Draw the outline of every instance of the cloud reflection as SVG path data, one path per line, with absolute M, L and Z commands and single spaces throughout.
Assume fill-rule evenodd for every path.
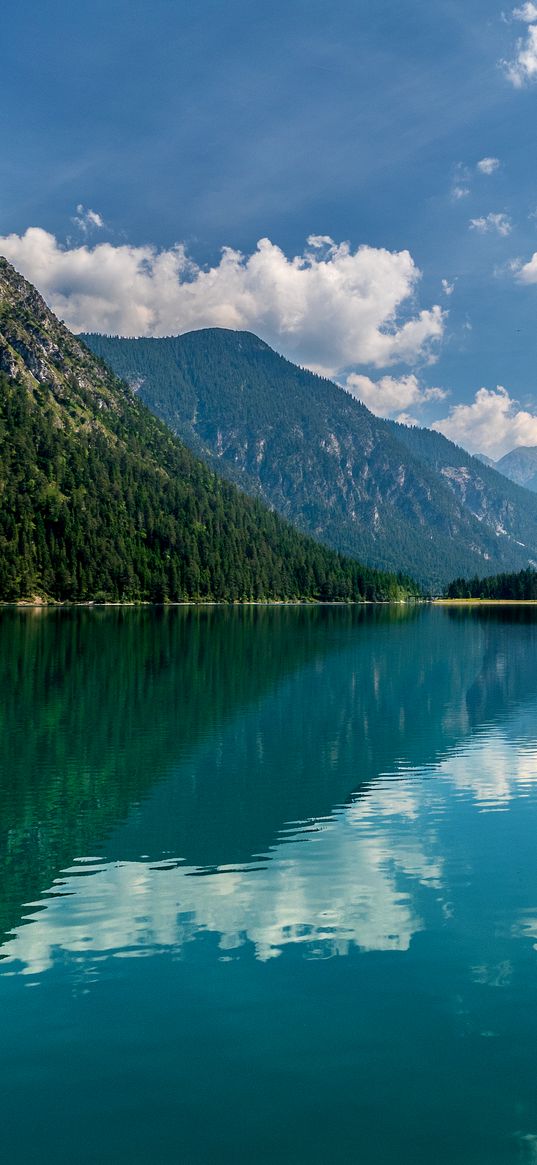
M 161 950 L 179 951 L 200 932 L 218 934 L 220 951 L 226 957 L 248 942 L 262 961 L 279 955 L 285 945 L 300 943 L 309 957 L 345 955 L 352 944 L 364 950 L 407 951 L 413 935 L 423 928 L 423 921 L 412 901 L 411 883 L 439 888 L 442 878 L 441 864 L 418 837 L 418 807 L 410 781 L 387 780 L 328 820 L 306 825 L 283 837 L 275 850 L 264 859 L 236 868 L 221 867 L 211 874 L 167 861 L 151 864 L 143 862 L 75 864 L 52 889 L 54 896 L 27 917 L 31 924 L 20 926 L 3 948 L 4 968 L 11 965 L 28 974 L 39 974 L 51 968 L 61 951 L 85 960 L 103 954 L 134 956 Z
M 363 951 L 407 952 L 414 936 L 426 928 L 424 909 L 435 911 L 439 926 L 450 926 L 454 889 L 447 871 L 451 856 L 449 815 L 459 803 L 472 815 L 507 809 L 513 800 L 529 796 L 537 781 L 537 755 L 531 706 L 502 725 L 479 732 L 438 762 L 423 768 L 404 767 L 367 784 L 353 800 L 327 817 L 286 825 L 272 849 L 247 863 L 201 869 L 186 864 L 179 854 L 163 862 L 79 860 L 56 881 L 43 901 L 32 904 L 24 920 L 2 948 L 2 971 L 38 976 L 66 957 L 87 967 L 108 956 L 135 957 L 167 951 L 180 957 L 188 944 L 201 935 L 216 935 L 222 959 L 232 958 L 248 944 L 259 961 L 278 957 L 286 946 L 299 945 L 307 958 L 346 955 L 353 946 Z M 526 917 L 518 932 L 532 938 L 536 933 L 534 919 Z

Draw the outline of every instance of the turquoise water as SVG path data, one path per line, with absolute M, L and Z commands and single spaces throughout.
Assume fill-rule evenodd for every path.
M 0 614 L 0 1085 L 2 1155 L 6 1163 L 95 1165 L 346 1162 L 362 1165 L 490 1165 L 537 1160 L 537 614 L 531 609 L 261 609 L 5 611 Z

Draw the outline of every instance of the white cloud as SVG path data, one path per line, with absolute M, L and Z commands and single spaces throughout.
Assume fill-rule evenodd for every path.
M 529 284 L 533 284 L 537 283 L 537 252 L 535 252 L 530 260 L 525 264 L 521 265 L 515 265 L 515 268 L 518 280 L 523 283 Z
M 91 230 L 98 229 L 103 229 L 105 225 L 103 218 L 99 213 L 89 208 L 85 208 L 82 204 L 78 204 L 76 210 L 77 212 L 72 221 L 84 234 L 88 234 Z
M 74 331 L 91 330 L 124 335 L 168 335 L 211 326 L 252 330 L 297 362 L 330 376 L 357 363 L 383 368 L 399 362 L 412 364 L 419 359 L 431 359 L 434 346 L 443 336 L 445 314 L 439 305 L 418 312 L 413 301 L 421 274 L 408 251 L 395 252 L 363 245 L 353 252 L 347 243 L 337 245 L 327 236 L 312 236 L 303 254 L 290 258 L 268 239 L 262 239 L 250 256 L 224 247 L 219 263 L 204 270 L 189 258 L 182 243 L 161 252 L 150 246 L 114 245 L 108 242 L 74 247 L 62 246 L 52 234 L 33 226 L 21 236 L 14 234 L 0 238 L 0 252 L 37 286 L 51 307 Z
M 508 215 L 501 213 L 490 213 L 485 217 L 481 217 L 469 220 L 469 228 L 477 231 L 481 233 L 487 233 L 493 231 L 497 232 L 500 236 L 505 237 L 511 233 L 512 229 L 512 223 Z
M 511 60 L 501 62 L 507 77 L 516 88 L 521 88 L 537 80 L 537 23 L 531 23 L 537 20 L 537 6 L 533 3 L 526 3 L 520 7 L 514 9 L 512 14 L 514 19 L 522 21 L 528 25 L 525 38 L 520 38 L 517 43 L 515 56 Z
M 407 413 L 403 412 L 392 419 L 394 419 L 397 423 L 411 427 L 420 427 L 420 422 L 418 419 Z
M 451 193 L 452 198 L 457 201 L 467 197 L 470 193 L 470 172 L 467 166 L 460 162 L 454 166 L 452 182 Z
M 452 198 L 456 201 L 466 198 L 471 192 L 472 181 L 476 171 L 481 174 L 488 176 L 492 175 L 500 166 L 500 161 L 497 157 L 486 156 L 475 163 L 475 169 L 461 162 L 457 163 L 454 168 L 453 173 L 451 192 Z
M 498 158 L 492 157 L 486 157 L 477 162 L 477 170 L 484 175 L 489 176 L 495 172 L 500 167 L 500 162 Z
M 484 453 L 496 460 L 517 446 L 537 446 L 537 416 L 517 407 L 518 402 L 510 397 L 508 391 L 502 385 L 493 390 L 483 387 L 478 390 L 471 404 L 460 404 L 452 407 L 448 416 L 430 426 L 472 453 L 479 452 Z
M 315 249 L 321 249 L 325 247 L 333 247 L 333 241 L 331 237 L 327 235 L 317 235 L 311 234 L 307 240 L 309 246 Z
M 512 15 L 513 19 L 522 21 L 528 23 L 537 22 L 537 5 L 529 0 L 521 6 L 514 9 Z
M 449 297 L 452 295 L 455 289 L 455 281 L 451 282 L 444 278 L 441 283 L 443 294 Z
M 350 393 L 365 404 L 376 416 L 391 417 L 405 424 L 418 424 L 416 420 L 400 410 L 405 410 L 411 405 L 419 407 L 430 401 L 445 399 L 447 392 L 439 388 L 428 388 L 421 385 L 414 373 L 398 378 L 385 376 L 376 381 L 364 375 L 352 374 L 346 378 L 345 387 Z

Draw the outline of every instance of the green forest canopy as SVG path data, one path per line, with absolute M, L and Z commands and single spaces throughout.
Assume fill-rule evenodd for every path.
M 452 599 L 463 598 L 525 600 L 537 600 L 537 572 L 533 567 L 514 573 L 504 573 L 484 578 L 475 577 L 470 579 L 457 578 L 450 583 L 446 591 L 446 597 Z
M 58 426 L 57 415 L 44 390 L 33 397 L 23 386 L 2 376 L 0 380 L 0 599 L 14 600 L 36 594 L 63 600 L 221 600 L 268 599 L 375 600 L 400 599 L 418 591 L 407 578 L 370 570 L 305 538 L 258 501 L 245 497 L 236 487 L 221 480 L 186 449 L 145 408 L 125 397 L 121 413 L 107 413 L 106 422 L 116 441 L 98 425 L 81 429 Z

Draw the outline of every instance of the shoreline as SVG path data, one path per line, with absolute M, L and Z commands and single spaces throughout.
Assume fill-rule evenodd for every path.
M 458 599 L 436 598 L 380 600 L 323 600 L 307 599 L 285 600 L 216 600 L 190 599 L 160 603 L 147 600 L 118 600 L 96 601 L 92 600 L 66 601 L 39 599 L 25 599 L 0 601 L 0 609 L 43 611 L 81 609 L 141 609 L 215 608 L 284 607 L 332 608 L 339 607 L 440 607 L 527 606 L 537 606 L 537 599 L 486 599 L 476 598 Z
M 537 605 L 537 599 L 485 599 L 479 598 L 451 599 L 437 598 L 430 600 L 432 605 L 445 606 L 526 606 Z
M 20 599 L 9 601 L 0 601 L 0 609 L 62 610 L 66 609 L 121 608 L 153 608 L 166 609 L 188 607 L 204 608 L 211 607 L 231 607 L 235 608 L 252 607 L 290 607 L 294 606 L 309 607 L 398 606 L 412 606 L 423 605 L 431 600 L 414 599 L 410 600 L 323 600 L 307 599 L 285 600 L 231 600 L 227 601 L 194 599 L 161 603 L 144 600 L 117 600 L 101 601 L 83 600 L 79 601 L 31 600 Z

